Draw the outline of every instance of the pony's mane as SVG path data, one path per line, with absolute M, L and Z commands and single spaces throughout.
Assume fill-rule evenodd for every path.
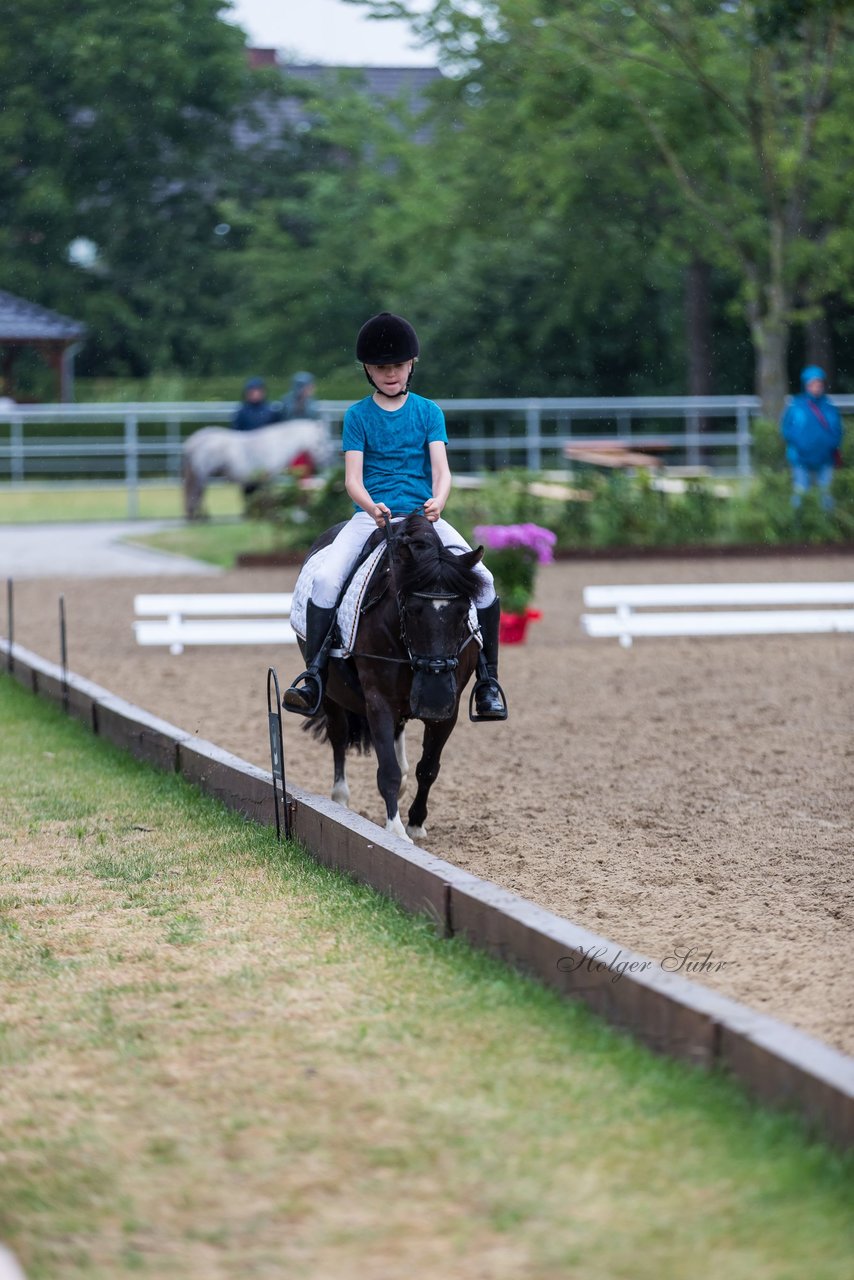
M 431 524 L 424 516 L 416 513 L 409 516 L 396 527 L 394 538 L 407 546 L 412 554 L 408 557 L 394 556 L 394 567 L 397 589 L 404 594 L 421 591 L 444 592 L 473 599 L 478 592 L 479 580 L 477 572 L 463 563 L 460 556 L 443 545 Z

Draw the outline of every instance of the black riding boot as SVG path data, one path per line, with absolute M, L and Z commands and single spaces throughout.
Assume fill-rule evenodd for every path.
M 486 608 L 476 610 L 483 644 L 477 666 L 477 678 L 470 697 L 469 716 L 472 721 L 497 720 L 502 721 L 507 719 L 508 711 L 504 693 L 498 681 L 498 661 L 500 606 L 498 598 Z
M 305 650 L 306 670 L 299 675 L 285 692 L 282 703 L 286 710 L 309 717 L 315 715 L 319 709 L 323 693 L 324 681 L 331 635 L 337 607 L 321 608 L 309 600 L 306 609 L 306 627 Z

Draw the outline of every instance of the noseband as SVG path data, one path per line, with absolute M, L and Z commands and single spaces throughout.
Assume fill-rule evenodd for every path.
M 432 675 L 440 675 L 453 672 L 459 667 L 459 656 L 473 638 L 471 631 L 460 640 L 454 653 L 447 655 L 425 655 L 414 652 L 408 635 L 407 618 L 407 604 L 410 599 L 419 599 L 448 602 L 464 598 L 457 594 L 449 592 L 411 592 L 406 594 L 398 590 L 396 596 L 401 640 L 406 650 L 407 657 L 400 658 L 368 653 L 354 653 L 350 656 L 367 658 L 399 664 L 409 664 L 414 672 Z M 384 530 L 390 567 L 394 576 L 396 563 L 395 544 L 396 538 L 390 517 L 384 514 Z
M 401 639 L 406 648 L 412 670 L 438 674 L 455 671 L 459 664 L 459 654 L 472 638 L 470 633 L 459 644 L 454 654 L 445 656 L 421 655 L 413 651 L 408 635 L 407 622 L 407 607 L 410 599 L 419 599 L 448 602 L 462 598 L 456 594 L 443 592 L 413 592 L 406 596 L 398 591 L 397 598 Z
M 473 637 L 470 632 L 460 641 L 454 653 L 449 655 L 424 655 L 414 652 L 408 635 L 407 618 L 407 608 L 409 600 L 414 599 L 448 602 L 462 598 L 455 593 L 443 592 L 412 592 L 405 594 L 399 589 L 396 596 L 400 626 L 400 638 L 406 649 L 408 660 L 413 671 L 437 675 L 455 671 L 459 665 L 459 655 Z M 386 538 L 390 565 L 394 574 L 395 566 L 395 537 L 390 517 L 384 515 L 384 530 Z

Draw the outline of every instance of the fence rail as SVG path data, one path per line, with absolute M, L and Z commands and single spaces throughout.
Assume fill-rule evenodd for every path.
M 564 446 L 615 439 L 629 447 L 653 446 L 667 451 L 666 462 L 691 468 L 703 466 L 720 475 L 750 475 L 752 424 L 762 410 L 757 397 L 714 397 L 649 397 L 438 400 L 448 421 L 451 452 L 457 472 L 479 472 L 517 465 L 535 471 L 565 467 Z M 139 485 L 145 479 L 179 477 L 182 446 L 186 436 L 203 425 L 228 424 L 234 409 L 233 402 L 138 403 L 26 405 L 0 408 L 0 480 L 13 486 L 36 480 L 109 479 L 127 486 L 129 515 L 137 514 Z M 349 401 L 319 401 L 320 413 L 337 434 Z M 842 411 L 854 412 L 854 395 L 833 398 Z

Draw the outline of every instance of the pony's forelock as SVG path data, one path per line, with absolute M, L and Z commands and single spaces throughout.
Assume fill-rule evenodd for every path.
M 397 589 L 405 594 L 420 591 L 434 591 L 474 598 L 478 592 L 479 578 L 476 570 L 462 562 L 460 555 L 444 546 L 429 521 L 421 515 L 413 514 L 398 526 L 395 535 L 410 551 L 410 556 L 394 556 L 394 570 L 397 580 Z

